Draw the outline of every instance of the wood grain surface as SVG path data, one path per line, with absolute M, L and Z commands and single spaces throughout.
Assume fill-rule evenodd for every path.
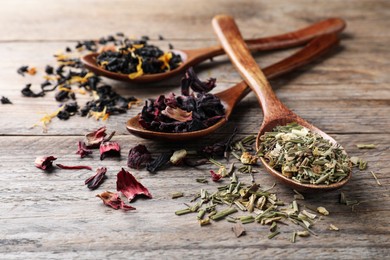
M 7 96 L 14 105 L 0 105 L 0 224 L 0 259 L 276 259 L 387 259 L 390 254 L 390 87 L 389 15 L 390 2 L 385 0 L 316 1 L 312 0 L 282 1 L 254 1 L 248 0 L 186 1 L 172 0 L 150 1 L 101 0 L 33 1 L 13 0 L 3 2 L 0 12 L 0 96 Z M 40 127 L 30 128 L 46 112 L 53 112 L 58 106 L 53 93 L 34 99 L 21 97 L 20 91 L 26 83 L 32 83 L 35 89 L 39 89 L 45 64 L 55 64 L 53 54 L 67 46 L 73 48 L 78 40 L 93 39 L 120 32 L 136 36 L 149 35 L 154 43 L 167 50 L 169 42 L 179 49 L 201 48 L 217 44 L 211 25 L 211 18 L 220 12 L 234 16 L 245 38 L 268 36 L 295 30 L 329 17 L 340 17 L 346 20 L 347 28 L 341 37 L 340 46 L 314 63 L 271 82 L 277 96 L 296 113 L 329 134 L 341 143 L 351 156 L 361 157 L 368 161 L 368 169 L 364 171 L 354 170 L 351 181 L 341 190 L 320 194 L 309 194 L 301 204 L 310 207 L 324 206 L 331 212 L 313 227 L 318 237 L 300 238 L 294 244 L 288 241 L 295 225 L 283 226 L 281 234 L 270 241 L 268 227 L 252 223 L 245 226 L 247 234 L 237 239 L 231 230 L 232 224 L 224 220 L 205 227 L 200 227 L 194 215 L 175 216 L 174 212 L 180 209 L 202 188 L 212 191 L 219 185 L 214 183 L 202 184 L 195 182 L 196 178 L 208 176 L 212 165 L 190 168 L 181 166 L 168 168 L 153 175 L 144 170 L 129 170 L 152 192 L 153 200 L 139 199 L 132 204 L 137 210 L 129 212 L 116 211 L 105 206 L 95 195 L 105 190 L 115 191 L 116 174 L 126 163 L 128 150 L 141 142 L 154 153 L 183 148 L 194 150 L 205 144 L 209 144 L 226 139 L 237 125 L 239 132 L 238 137 L 257 133 L 263 118 L 258 102 L 253 94 L 248 95 L 237 107 L 227 125 L 212 135 L 195 141 L 176 143 L 162 143 L 143 140 L 128 134 L 125 127 L 126 120 L 140 112 L 140 107 L 134 107 L 125 114 L 111 117 L 103 122 L 76 116 L 66 121 L 54 119 L 45 133 Z M 117 133 L 114 138 L 122 147 L 121 157 L 100 161 L 96 152 L 89 158 L 80 159 L 75 153 L 78 142 L 85 133 L 103 125 Z M 106 166 L 108 178 L 99 189 L 90 192 L 84 185 L 84 180 L 93 173 L 87 170 L 56 170 L 49 175 L 34 167 L 35 158 L 41 155 L 56 155 L 58 163 L 69 165 L 87 164 L 93 167 Z M 201 78 L 217 77 L 216 93 L 242 80 L 225 55 L 195 67 Z M 105 80 L 123 95 L 142 98 L 155 97 L 163 93 L 178 92 L 180 76 L 166 81 L 144 85 L 131 84 Z M 292 49 L 277 52 L 257 53 L 254 57 L 260 66 L 265 67 L 296 51 Z M 259 165 L 254 179 L 263 186 L 268 188 L 276 181 Z M 291 202 L 294 192 L 278 182 L 274 190 L 283 201 Z M 22 64 L 38 67 L 38 75 L 22 77 L 15 72 Z M 361 202 L 353 208 L 337 203 L 340 191 L 344 192 L 350 198 Z M 356 149 L 358 143 L 374 143 L 378 148 L 371 150 Z M 173 200 L 169 194 L 176 191 L 184 191 L 184 197 Z M 90 97 L 78 95 L 76 100 L 82 105 Z M 240 174 L 239 178 L 245 182 L 250 183 L 249 175 Z M 340 231 L 329 231 L 329 223 L 338 226 Z M 375 172 L 382 185 L 377 184 L 370 171 Z M 166 40 L 158 41 L 158 35 L 163 35 Z

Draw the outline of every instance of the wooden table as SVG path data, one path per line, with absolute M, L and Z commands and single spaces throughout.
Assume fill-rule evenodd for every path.
M 258 259 L 262 258 L 337 259 L 383 259 L 390 256 L 390 178 L 390 121 L 389 26 L 390 3 L 385 0 L 312 1 L 308 0 L 292 1 L 178 1 L 170 0 L 154 1 L 105 1 L 101 0 L 33 1 L 12 0 L 3 2 L 0 19 L 1 32 L 0 41 L 0 95 L 8 97 L 13 105 L 0 105 L 0 140 L 2 147 L 0 154 L 0 259 L 68 259 L 72 258 L 125 259 Z M 51 92 L 43 98 L 23 98 L 19 92 L 27 82 L 39 87 L 45 65 L 54 62 L 52 55 L 68 46 L 73 48 L 77 40 L 92 39 L 120 32 L 136 36 L 148 35 L 154 43 L 166 49 L 169 42 L 179 49 L 204 47 L 217 43 L 210 23 L 213 15 L 225 13 L 235 16 L 245 38 L 266 36 L 294 30 L 326 18 L 338 16 L 346 20 L 348 25 L 339 47 L 319 61 L 271 82 L 281 100 L 295 112 L 334 137 L 345 147 L 351 156 L 361 157 L 368 161 L 368 169 L 364 171 L 354 170 L 352 180 L 342 190 L 349 198 L 361 202 L 353 208 L 338 203 L 339 191 L 308 195 L 302 204 L 313 207 L 324 206 L 332 213 L 314 225 L 317 237 L 301 238 L 294 244 L 288 240 L 292 231 L 297 228 L 292 224 L 281 227 L 281 234 L 272 240 L 268 239 L 268 227 L 253 223 L 246 225 L 247 235 L 236 239 L 231 229 L 232 223 L 223 221 L 204 227 L 199 226 L 194 215 L 175 216 L 174 212 L 180 209 L 202 188 L 213 191 L 218 184 L 213 183 L 203 184 L 195 182 L 195 178 L 209 176 L 209 169 L 216 169 L 211 165 L 196 168 L 172 167 L 152 175 L 143 169 L 130 171 L 153 193 L 153 200 L 140 199 L 131 204 L 138 209 L 130 212 L 117 211 L 105 206 L 95 195 L 105 190 L 115 191 L 116 174 L 126 163 L 128 150 L 139 143 L 144 144 L 155 154 L 172 149 L 186 148 L 191 150 L 228 138 L 236 125 L 240 131 L 238 137 L 256 133 L 262 120 L 262 114 L 256 99 L 252 94 L 240 103 L 226 127 L 209 137 L 186 143 L 161 143 L 143 140 L 128 134 L 125 128 L 125 121 L 139 112 L 140 107 L 133 108 L 126 114 L 111 117 L 105 122 L 76 116 L 67 121 L 53 120 L 45 134 L 40 127 L 30 128 L 46 112 L 53 112 L 58 105 Z M 114 138 L 122 147 L 122 158 L 99 160 L 96 151 L 92 158 L 80 159 L 75 153 L 77 141 L 82 139 L 85 133 L 103 125 L 117 133 Z M 87 164 L 93 167 L 106 166 L 108 178 L 97 191 L 89 191 L 82 183 L 92 173 L 86 170 L 74 171 L 58 170 L 48 174 L 34 167 L 35 158 L 41 155 L 56 155 L 58 164 Z M 207 62 L 195 68 L 201 78 L 217 77 L 217 92 L 242 80 L 224 55 L 213 62 Z M 118 93 L 143 99 L 178 90 L 179 77 L 170 80 L 151 85 L 128 84 L 106 80 Z M 258 62 L 262 68 L 288 55 L 292 50 L 256 54 Z M 277 184 L 274 190 L 283 201 L 290 202 L 294 193 L 290 188 Z M 265 187 L 271 186 L 274 181 L 261 166 L 255 180 Z M 37 66 L 37 76 L 18 76 L 15 70 L 22 65 Z M 374 143 L 378 148 L 371 150 L 358 150 L 357 143 Z M 173 200 L 169 195 L 176 191 L 184 191 L 185 197 Z M 329 223 L 338 226 L 340 231 L 329 231 Z M 370 171 L 375 172 L 382 186 L 377 184 Z M 239 174 L 241 180 L 249 182 L 249 175 Z M 79 96 L 78 101 L 82 105 L 89 97 Z M 166 38 L 163 42 L 157 40 L 160 34 Z

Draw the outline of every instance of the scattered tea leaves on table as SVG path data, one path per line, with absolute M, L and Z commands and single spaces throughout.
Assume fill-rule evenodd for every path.
M 382 185 L 379 180 L 376 174 L 372 171 L 370 171 L 376 182 L 379 186 L 383 186 Z
M 237 238 L 241 236 L 245 235 L 246 231 L 244 227 L 241 223 L 236 223 L 232 228 L 232 229 L 234 233 Z
M 137 196 L 139 195 L 143 195 L 149 198 L 153 198 L 151 194 L 146 187 L 145 187 L 139 182 L 136 179 L 131 173 L 127 171 L 122 168 L 120 172 L 117 175 L 117 191 L 119 191 L 131 201 Z
M 107 141 L 109 142 L 104 142 L 100 144 L 100 149 L 99 147 L 100 155 L 100 160 L 102 160 L 108 156 L 112 157 L 116 157 L 120 156 L 120 147 L 119 143 L 111 141 Z
M 335 231 L 339 231 L 339 228 L 336 226 L 332 224 L 329 225 L 329 230 Z
M 170 161 L 171 156 L 172 158 L 173 152 L 166 152 L 168 153 L 163 153 L 161 154 L 155 159 L 146 165 L 147 169 L 150 173 L 155 173 L 159 170 L 167 166 Z
M 134 147 L 130 149 L 127 162 L 128 167 L 135 169 L 139 169 L 142 165 L 147 163 L 152 159 L 151 154 L 148 150 L 145 145 L 139 144 Z
M 79 165 L 71 166 L 60 164 L 56 164 L 56 166 L 62 169 L 74 170 L 83 169 L 92 170 L 92 167 L 83 165 Z
M 93 151 L 87 148 L 86 144 L 84 143 L 86 142 L 80 141 L 78 143 L 78 149 L 76 153 L 76 154 L 80 155 L 81 158 L 83 158 L 91 154 L 92 154 Z
M 357 148 L 362 149 L 375 149 L 376 147 L 376 145 L 374 144 L 357 144 L 357 146 L 356 144 Z
M 329 215 L 329 212 L 326 208 L 322 207 L 317 207 L 317 211 L 321 214 L 325 216 Z
M 56 157 L 52 156 L 44 156 L 42 157 L 37 157 L 35 160 L 35 166 L 43 170 L 49 170 L 53 165 L 53 161 L 57 159 Z
M 182 192 L 174 192 L 173 194 L 172 192 L 171 198 L 174 199 L 179 198 L 184 196 L 184 193 Z
M 102 193 L 97 195 L 96 196 L 102 199 L 102 200 L 105 205 L 117 210 L 120 209 L 125 210 L 123 211 L 134 210 L 137 209 L 133 207 L 124 203 L 119 196 L 118 193 L 114 193 L 109 191 L 106 191 Z
M 2 96 L 0 101 L 1 101 L 2 104 L 12 104 L 12 103 L 9 98 L 8 98 L 4 96 Z
M 96 174 L 90 177 L 85 180 L 85 184 L 89 189 L 93 190 L 99 187 L 106 177 L 107 168 L 105 167 L 101 167 L 97 169 Z

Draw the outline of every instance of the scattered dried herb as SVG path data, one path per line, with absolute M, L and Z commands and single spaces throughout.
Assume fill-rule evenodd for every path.
M 2 96 L 0 101 L 1 101 L 2 104 L 12 104 L 12 102 L 6 97 Z
M 376 175 L 373 171 L 370 171 L 376 182 L 380 187 L 382 185 Z
M 325 216 L 329 215 L 329 212 L 326 208 L 322 207 L 317 207 L 317 211 L 321 214 Z
M 296 123 L 291 123 L 285 126 L 278 126 L 274 128 L 272 132 L 267 132 L 259 138 L 261 141 L 259 151 L 271 167 L 278 171 L 286 177 L 290 178 L 296 182 L 320 185 L 327 185 L 341 181 L 350 174 L 350 160 L 342 147 L 334 144 L 306 128 Z
M 117 210 L 117 209 L 121 209 L 125 211 L 131 210 L 135 210 L 136 208 L 133 207 L 124 203 L 119 196 L 118 193 L 115 193 L 108 191 L 103 192 L 103 193 L 96 195 L 97 197 L 101 198 L 104 204 Z
M 149 163 L 148 163 L 146 167 L 149 172 L 151 173 L 155 173 L 163 168 L 167 166 L 170 161 L 171 156 L 172 158 L 173 152 L 166 152 L 168 153 L 163 153 L 161 154 L 155 159 Z
M 362 149 L 375 149 L 376 147 L 376 145 L 374 144 L 357 144 L 357 146 L 356 144 L 357 148 Z
M 128 156 L 127 165 L 131 168 L 138 169 L 142 166 L 141 165 L 146 163 L 150 161 L 151 159 L 151 154 L 148 150 L 145 145 L 140 144 L 130 149 Z
M 120 45 L 100 53 L 97 58 L 97 64 L 104 69 L 113 72 L 125 74 L 128 74 L 129 78 L 133 79 L 141 76 L 144 74 L 150 74 L 161 73 L 172 70 L 178 67 L 182 61 L 180 55 L 170 52 L 165 52 L 153 45 L 147 43 L 148 39 L 144 37 L 143 39 L 133 41 L 126 38 Z
M 184 196 L 184 193 L 182 192 L 176 192 L 172 193 L 172 199 L 174 199 L 179 198 Z
M 73 170 L 83 169 L 92 170 L 92 167 L 83 165 L 69 166 L 61 164 L 56 164 L 56 166 L 62 169 L 66 169 Z
M 188 132 L 200 130 L 211 126 L 225 116 L 224 108 L 219 98 L 212 94 L 206 93 L 215 87 L 215 79 L 210 79 L 206 82 L 200 81 L 191 68 L 187 72 L 181 83 L 181 89 L 182 95 L 176 96 L 172 93 L 168 96 L 161 95 L 156 99 L 147 100 L 142 110 L 139 122 L 145 129 L 161 132 Z M 190 94 L 190 89 L 191 89 L 198 94 Z
M 246 234 L 246 231 L 244 227 L 241 223 L 236 223 L 232 228 L 233 231 L 237 238 L 241 236 Z
M 78 149 L 76 153 L 77 154 L 79 154 L 81 158 L 83 158 L 89 155 L 90 154 L 92 154 L 92 150 L 88 149 L 85 143 L 86 142 L 80 141 L 78 143 Z
M 24 76 L 25 73 L 27 73 L 28 69 L 29 66 L 22 66 L 17 69 L 17 73 L 21 75 L 22 76 Z
M 85 135 L 86 142 L 85 142 L 88 148 L 95 148 L 99 147 L 102 142 L 108 142 L 112 137 L 115 133 L 116 132 L 112 132 L 106 139 L 106 127 L 104 126 L 96 130 Z
M 145 187 L 135 179 L 135 177 L 130 173 L 122 168 L 122 169 L 117 175 L 117 191 L 123 192 L 122 193 L 131 201 L 138 195 L 143 195 L 149 198 L 152 198 L 152 196 L 146 187 Z
M 43 91 L 36 93 L 31 90 L 31 88 L 32 84 L 28 83 L 30 84 L 26 84 L 26 85 L 21 91 L 22 95 L 26 97 L 40 97 L 44 96 L 44 92 Z
M 185 149 L 181 149 L 181 150 L 174 151 L 174 152 L 170 158 L 170 162 L 174 165 L 176 165 L 180 164 L 183 159 L 187 156 L 187 151 Z
M 56 157 L 52 156 L 48 156 L 46 157 L 37 157 L 35 160 L 35 166 L 43 170 L 49 170 L 53 165 L 53 161 L 57 159 Z
M 99 147 L 100 155 L 100 160 L 102 160 L 108 156 L 112 157 L 113 156 L 120 156 L 120 147 L 118 143 L 117 142 L 109 141 L 108 142 L 104 142 L 100 144 L 100 149 Z
M 99 187 L 106 177 L 107 168 L 105 167 L 101 167 L 97 169 L 96 174 L 90 177 L 85 180 L 85 184 L 89 189 L 93 190 Z
M 335 231 L 339 231 L 339 228 L 332 224 L 329 225 L 329 230 Z
M 219 182 L 223 176 L 214 172 L 213 170 L 210 170 L 211 176 L 212 181 L 215 182 Z

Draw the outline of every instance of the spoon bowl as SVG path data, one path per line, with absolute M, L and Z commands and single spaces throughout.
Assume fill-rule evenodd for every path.
M 84 56 L 81 59 L 86 68 L 98 75 L 121 81 L 137 83 L 147 83 L 156 82 L 167 79 L 178 74 L 191 66 L 193 66 L 213 57 L 224 54 L 224 49 L 220 46 L 211 46 L 213 47 L 189 50 L 172 50 L 175 54 L 179 54 L 182 58 L 182 62 L 177 68 L 163 73 L 151 74 L 145 74 L 139 77 L 132 79 L 129 78 L 127 74 L 111 72 L 98 66 L 97 61 L 97 57 L 100 53 L 91 53 Z M 270 37 L 247 40 L 246 42 L 251 51 L 259 51 L 274 50 L 299 46 L 304 44 L 321 35 L 341 32 L 345 27 L 345 21 L 339 18 L 331 18 L 316 23 L 305 28 L 292 32 Z
M 313 132 L 318 134 L 335 145 L 338 144 L 334 139 L 319 129 L 298 116 L 285 106 L 277 97 L 273 91 L 266 77 L 257 64 L 250 53 L 233 18 L 226 15 L 219 15 L 213 18 L 212 23 L 215 31 L 223 47 L 231 60 L 233 64 L 251 88 L 256 95 L 263 110 L 264 118 L 257 137 L 256 146 L 258 151 L 261 142 L 260 137 L 267 131 L 272 131 L 273 128 L 280 125 L 283 126 L 291 122 L 295 122 L 307 128 Z M 282 175 L 281 173 L 275 170 L 261 157 L 262 163 L 270 174 L 285 184 L 297 190 L 304 192 L 313 192 L 333 190 L 340 188 L 346 184 L 351 177 L 351 169 L 349 169 L 349 174 L 342 181 L 328 185 L 318 184 L 302 184 Z
M 157 132 L 144 129 L 139 123 L 140 115 L 138 115 L 128 120 L 126 127 L 130 133 L 143 138 L 170 141 L 184 141 L 202 137 L 211 134 L 224 125 L 228 120 L 235 106 L 250 92 L 250 89 L 244 80 L 234 86 L 225 90 L 215 94 L 221 101 L 225 109 L 225 117 L 220 120 L 215 124 L 207 128 L 198 131 L 179 133 L 173 133 Z M 338 38 L 336 34 L 327 34 L 314 39 L 303 48 L 292 55 L 264 69 L 264 73 L 269 80 L 291 71 L 308 63 L 314 60 L 329 50 L 338 43 Z

